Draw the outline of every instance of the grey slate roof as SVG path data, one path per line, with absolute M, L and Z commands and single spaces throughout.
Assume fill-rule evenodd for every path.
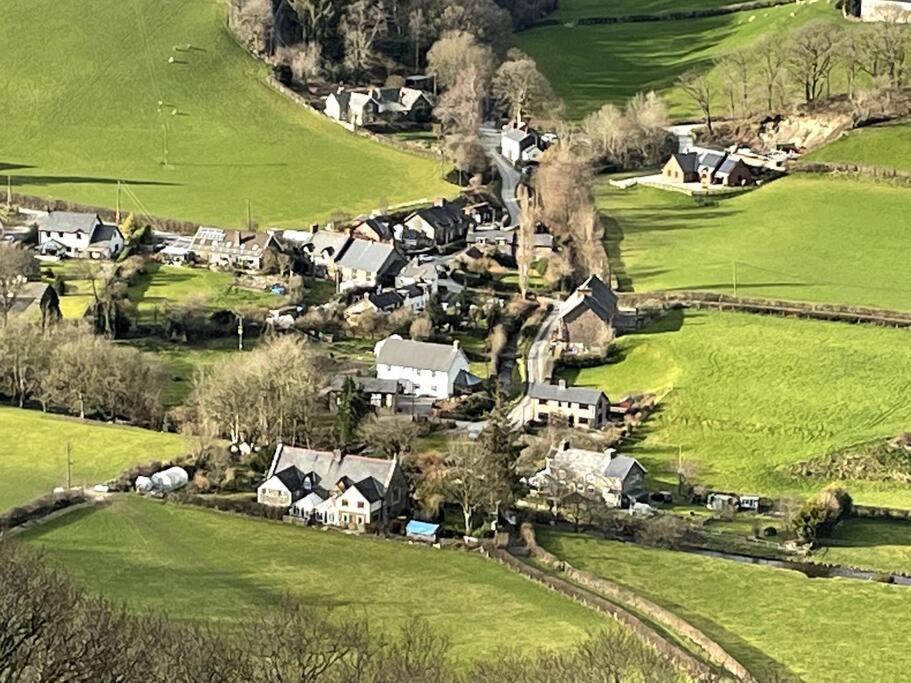
M 378 309 L 384 311 L 394 310 L 402 306 L 404 301 L 404 297 L 396 291 L 392 290 L 387 290 L 379 293 L 373 292 L 368 295 L 368 300 Z
M 741 162 L 737 157 L 728 156 L 721 165 L 716 172 L 716 175 L 727 177 L 737 166 Z
M 336 262 L 342 267 L 355 269 L 378 274 L 383 274 L 390 270 L 397 264 L 402 264 L 404 260 L 399 254 L 393 245 L 384 243 L 378 243 L 367 240 L 354 239 Z
M 382 500 L 383 494 L 377 484 L 376 478 L 368 478 L 359 481 L 354 484 L 354 486 L 364 497 L 371 504 Z
M 677 161 L 684 173 L 696 173 L 698 160 L 699 158 L 697 154 L 693 152 L 687 153 L 676 153 L 672 155 Z
M 713 151 L 706 151 L 699 155 L 698 168 L 701 172 L 704 168 L 710 172 L 714 173 L 722 163 L 727 155 L 723 152 Z
M 332 489 L 340 479 L 347 477 L 349 481 L 356 483 L 371 478 L 376 480 L 380 493 L 384 495 L 393 477 L 397 464 L 396 460 L 384 460 L 359 456 L 345 455 L 322 451 L 287 446 L 283 444 L 279 446 L 280 451 L 274 459 L 269 474 L 269 478 L 281 473 L 288 468 L 295 468 L 304 475 L 313 474 L 314 484 L 327 491 Z
M 567 386 L 563 387 L 547 383 L 535 383 L 530 385 L 528 394 L 532 399 L 547 400 L 552 400 L 575 403 L 586 404 L 596 404 L 602 396 L 607 398 L 605 394 L 600 390 L 581 387 Z
M 374 377 L 352 376 L 351 378 L 359 389 L 364 393 L 373 394 L 394 394 L 401 393 L 402 389 L 398 380 L 386 379 L 379 379 Z M 339 391 L 343 388 L 346 378 L 345 376 L 336 376 L 329 387 L 334 391 Z
M 597 275 L 592 275 L 576 289 L 574 293 L 560 306 L 559 318 L 575 319 L 581 307 L 592 310 L 604 323 L 609 323 L 617 311 L 618 299 L 615 293 Z
M 39 218 L 37 222 L 39 230 L 69 233 L 81 232 L 90 234 L 101 221 L 96 214 L 59 211 L 51 211 L 46 215 Z
M 551 458 L 553 467 L 568 469 L 583 475 L 589 472 L 596 472 L 605 476 L 625 480 L 636 466 L 646 472 L 645 468 L 635 459 L 628 456 L 616 454 L 612 451 L 602 452 L 566 447 L 558 448 Z
M 448 371 L 456 359 L 461 355 L 464 359 L 464 354 L 458 347 L 451 345 L 406 340 L 394 337 L 390 337 L 378 343 L 375 350 L 376 362 L 380 364 L 438 371 Z

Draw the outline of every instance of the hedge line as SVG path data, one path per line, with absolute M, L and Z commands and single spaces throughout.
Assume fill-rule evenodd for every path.
M 27 523 L 44 517 L 59 510 L 83 503 L 87 500 L 85 494 L 81 490 L 77 491 L 69 491 L 59 494 L 49 494 L 38 498 L 23 505 L 12 508 L 0 516 L 0 531 L 9 530 Z

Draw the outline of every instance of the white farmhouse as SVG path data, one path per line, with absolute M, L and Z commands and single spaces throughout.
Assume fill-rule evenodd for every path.
M 42 254 L 57 256 L 82 257 L 97 259 L 114 257 L 124 248 L 124 240 L 118 226 L 104 224 L 97 214 L 56 211 L 51 211 L 37 219 L 39 249 Z
M 536 161 L 540 155 L 540 150 L 537 145 L 536 136 L 523 127 L 509 127 L 501 133 L 501 155 L 514 164 L 524 161 Z
M 456 392 L 456 388 L 463 385 L 467 386 L 471 377 L 468 360 L 456 341 L 451 345 L 404 340 L 400 337 L 393 335 L 379 342 L 374 349 L 377 375 L 379 379 L 397 380 L 412 388 L 415 395 L 439 398 L 449 398 Z

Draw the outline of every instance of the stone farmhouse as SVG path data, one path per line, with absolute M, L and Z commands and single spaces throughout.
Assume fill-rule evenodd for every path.
M 696 149 L 683 153 L 672 154 L 662 169 L 662 176 L 673 183 L 700 183 L 704 186 L 719 185 L 726 187 L 741 187 L 754 184 L 753 175 L 748 166 L 738 156 L 721 151 L 702 149 Z
M 408 483 L 397 460 L 385 460 L 286 446 L 280 443 L 277 447 L 265 481 L 257 490 L 257 501 L 265 505 L 288 508 L 289 515 L 306 521 L 348 528 L 362 528 L 394 518 L 406 509 L 408 498 Z
M 565 380 L 560 380 L 557 385 L 546 383 L 534 383 L 529 386 L 528 395 L 531 400 L 533 422 L 553 422 L 564 423 L 572 427 L 600 429 L 609 422 L 610 402 L 605 393 L 596 389 L 567 386 Z
M 645 492 L 645 478 L 647 471 L 636 459 L 618 454 L 613 448 L 602 452 L 572 448 L 569 441 L 562 441 L 546 460 L 545 467 L 530 478 L 529 483 L 533 489 L 546 498 L 556 499 L 574 492 L 591 500 L 601 500 L 609 507 L 623 507 Z
M 611 288 L 596 275 L 592 275 L 573 292 L 560 306 L 557 320 L 553 327 L 552 341 L 559 350 L 570 353 L 584 353 L 605 348 L 614 336 L 614 319 L 618 312 L 618 298 Z
M 401 382 L 413 395 L 437 398 L 448 398 L 470 385 L 472 376 L 469 371 L 469 363 L 457 340 L 450 345 L 409 340 L 393 335 L 377 343 L 374 350 L 377 378 Z
M 37 228 L 39 253 L 48 256 L 62 256 L 78 258 L 107 259 L 115 257 L 124 248 L 124 237 L 117 226 L 105 224 L 97 214 L 59 211 L 51 211 L 38 218 L 35 222 Z

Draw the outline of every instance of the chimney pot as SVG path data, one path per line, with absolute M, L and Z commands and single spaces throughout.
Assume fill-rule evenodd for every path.
M 561 379 L 558 381 L 558 385 L 561 390 L 565 390 L 566 388 L 566 383 L 565 379 Z
M 314 223 L 310 225 L 310 230 L 311 234 L 315 234 L 318 232 L 319 228 L 319 224 L 318 223 Z
M 570 441 L 567 439 L 565 439 L 560 442 L 558 449 L 560 452 L 569 450 L 570 446 Z
M 453 348 L 457 350 L 460 348 L 460 343 L 458 339 L 454 339 L 453 342 Z

